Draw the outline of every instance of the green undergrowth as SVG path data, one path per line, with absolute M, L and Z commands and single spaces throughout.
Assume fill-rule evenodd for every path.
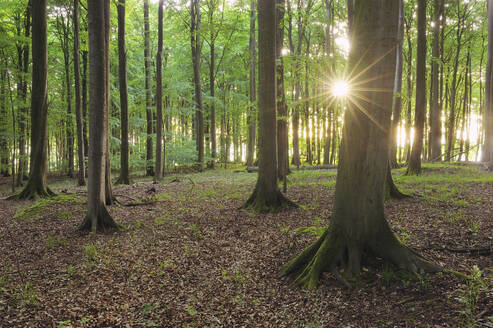
M 74 195 L 76 194 L 61 194 L 54 197 L 48 198 L 43 198 L 39 199 L 33 203 L 25 206 L 20 209 L 16 213 L 12 218 L 16 219 L 32 221 L 40 218 L 45 211 L 50 207 L 54 205 L 80 204 L 85 202 Z M 57 217 L 65 219 L 71 218 L 72 213 L 68 211 L 57 213 Z

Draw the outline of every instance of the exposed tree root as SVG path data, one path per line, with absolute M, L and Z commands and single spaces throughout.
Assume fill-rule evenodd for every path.
M 41 186 L 35 186 L 32 184 L 27 183 L 29 184 L 18 194 L 13 195 L 7 198 L 7 200 L 30 200 L 40 198 L 48 198 L 54 196 L 55 196 L 55 194 L 50 188 Z
M 242 209 L 252 210 L 259 213 L 264 213 L 273 212 L 280 209 L 292 208 L 296 208 L 299 206 L 292 201 L 286 198 L 279 190 L 273 193 L 260 192 L 257 186 L 254 191 L 243 206 L 239 207 Z
M 389 163 L 387 171 L 385 189 L 386 187 L 386 199 L 400 199 L 411 198 L 411 196 L 403 193 L 398 189 L 393 180 L 392 174 L 391 171 L 391 167 L 390 163 Z
M 116 223 L 108 212 L 105 206 L 99 206 L 99 209 L 96 211 L 88 212 L 84 220 L 81 224 L 78 229 L 82 231 L 93 231 L 91 232 L 101 231 L 103 232 L 113 230 L 119 230 L 120 226 Z
M 329 227 L 325 233 L 316 241 L 300 254 L 284 265 L 280 272 L 282 276 L 295 275 L 294 283 L 302 288 L 315 289 L 318 287 L 319 279 L 323 272 L 329 272 L 333 274 L 335 278 L 347 287 L 352 287 L 345 277 L 355 278 L 360 274 L 361 266 L 362 254 L 373 254 L 377 257 L 381 257 L 386 261 L 395 265 L 399 268 L 406 270 L 414 274 L 420 274 L 426 272 L 436 272 L 443 271 L 442 268 L 430 262 L 417 253 L 401 244 L 389 229 L 388 235 L 384 236 L 379 241 L 369 240 L 363 244 L 359 243 L 344 236 L 342 232 Z

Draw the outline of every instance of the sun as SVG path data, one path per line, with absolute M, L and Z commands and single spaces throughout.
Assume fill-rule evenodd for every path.
M 338 97 L 340 98 L 345 97 L 348 95 L 350 87 L 349 86 L 348 82 L 344 81 L 345 80 L 341 80 L 333 83 L 331 92 L 334 97 Z

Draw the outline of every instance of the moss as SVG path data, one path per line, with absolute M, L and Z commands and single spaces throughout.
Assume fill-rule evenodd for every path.
M 32 221 L 40 218 L 43 212 L 50 206 L 57 204 L 63 205 L 66 204 L 79 204 L 84 202 L 73 195 L 67 194 L 69 195 L 58 195 L 54 197 L 50 198 L 41 198 L 32 204 L 25 206 L 18 211 L 12 218 L 17 219 Z

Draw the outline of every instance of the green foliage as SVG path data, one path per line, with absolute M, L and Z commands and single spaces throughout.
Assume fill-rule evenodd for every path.
M 61 194 L 51 198 L 43 198 L 39 199 L 32 204 L 31 205 L 27 205 L 20 209 L 13 217 L 15 219 L 19 219 L 23 220 L 32 221 L 40 218 L 42 214 L 46 212 L 52 205 L 57 204 L 63 205 L 70 204 L 80 204 L 85 202 L 74 195 L 67 195 Z M 57 214 L 57 218 L 69 218 L 66 212 L 64 217 L 60 217 Z
M 471 269 L 469 278 L 466 283 L 465 287 L 457 291 L 458 293 L 457 301 L 462 304 L 463 308 L 460 312 L 462 319 L 463 327 L 476 327 L 478 322 L 477 313 L 477 304 L 480 298 L 481 293 L 488 290 L 489 285 L 486 279 L 483 279 L 484 271 L 479 269 L 478 265 L 474 265 Z
M 97 247 L 91 244 L 87 244 L 84 248 L 87 258 L 91 261 L 95 261 L 97 258 L 98 256 L 98 252 Z
M 54 236 L 50 234 L 49 233 L 48 238 L 46 241 L 46 247 L 48 248 L 52 248 L 56 246 L 62 246 L 66 245 L 67 241 L 65 238 L 61 237 Z

